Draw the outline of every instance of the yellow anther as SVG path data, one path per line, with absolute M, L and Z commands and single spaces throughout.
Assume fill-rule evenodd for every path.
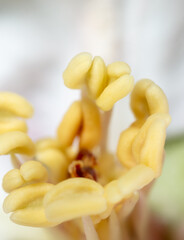
M 109 82 L 112 82 L 120 77 L 124 75 L 130 74 L 131 72 L 131 70 L 127 63 L 121 62 L 115 62 L 113 63 L 108 65 L 107 68 L 107 73 L 109 80 Z
M 10 192 L 20 187 L 24 184 L 25 184 L 25 181 L 21 175 L 19 169 L 13 169 L 11 170 L 4 176 L 2 184 L 3 188 L 6 192 Z
M 69 147 L 73 142 L 74 138 L 78 135 L 80 136 L 80 146 L 81 148 L 90 149 L 94 147 L 99 142 L 101 133 L 101 128 L 100 117 L 99 112 L 96 106 L 91 100 L 87 99 L 83 99 L 83 100 L 79 102 L 79 101 L 73 103 L 64 117 L 58 128 L 58 136 L 60 143 L 61 147 L 64 148 Z
M 37 207 L 27 208 L 18 210 L 11 214 L 10 219 L 15 223 L 21 225 L 35 227 L 52 227 L 56 225 L 58 225 L 58 223 L 52 223 L 48 221 L 45 215 L 45 211 L 43 206 L 39 206 Z
M 60 181 L 64 180 L 67 176 L 67 171 L 68 163 L 66 158 L 64 154 L 60 151 L 56 149 L 47 149 L 44 151 L 38 152 L 36 155 L 37 160 L 41 162 L 45 165 L 48 170 L 49 178 L 52 183 L 57 183 Z
M 16 116 L 22 117 L 24 118 L 28 118 L 32 116 L 33 114 L 33 109 L 29 102 L 22 97 L 17 94 L 8 92 L 3 92 L 1 93 L 0 94 L 0 112 L 7 112 Z
M 0 134 L 11 131 L 18 131 L 27 132 L 27 127 L 26 123 L 22 120 L 14 118 L 6 117 L 0 117 Z
M 8 195 L 4 201 L 3 207 L 5 212 L 9 213 L 10 212 L 14 212 L 11 216 L 11 220 L 16 223 L 23 225 L 42 227 L 43 226 L 52 226 L 56 224 L 52 223 L 49 223 L 45 216 L 43 204 L 43 198 L 46 193 L 52 189 L 53 185 L 48 183 L 37 183 L 35 184 L 31 184 L 15 190 Z
M 33 181 L 46 181 L 48 176 L 46 168 L 39 162 L 35 161 L 26 161 L 20 168 L 20 172 L 22 176 L 26 182 Z
M 103 187 L 99 184 L 92 180 L 84 178 L 73 178 L 64 181 L 58 184 L 50 191 L 46 195 L 44 199 L 44 203 L 46 215 L 49 221 L 58 222 L 62 223 L 62 222 L 83 216 L 90 215 L 95 215 L 100 213 L 106 210 L 106 201 L 103 195 L 104 191 Z
M 156 177 L 158 177 L 161 173 L 163 159 L 164 151 L 164 147 L 166 135 L 166 131 L 167 125 L 165 118 L 162 117 L 162 114 L 155 114 L 151 116 L 150 116 L 145 123 L 138 133 L 132 146 L 132 151 L 134 158 L 137 163 L 141 163 L 152 168 L 155 173 Z
M 157 113 L 169 114 L 169 109 L 167 99 L 164 93 L 155 83 L 150 80 L 146 79 L 143 79 L 136 83 L 131 95 L 131 107 L 136 117 L 136 118 L 141 119 L 148 117 L 148 116 Z M 167 120 L 168 124 L 170 123 L 170 116 Z
M 60 144 L 62 148 L 65 148 L 71 145 L 74 139 L 78 133 L 82 123 L 82 109 L 81 102 L 79 101 L 77 101 L 72 104 L 67 112 L 64 116 L 58 128 L 58 136 Z
M 140 128 L 139 128 L 133 124 L 132 124 L 129 128 L 122 132 L 120 136 L 117 148 L 117 154 L 118 158 L 123 165 L 128 168 L 130 168 L 136 165 L 136 162 L 133 156 L 132 151 L 132 145 L 135 138 L 138 133 Z
M 106 68 L 105 64 L 102 58 L 96 56 L 93 61 L 91 55 L 87 53 L 81 53 L 73 58 L 64 72 L 63 76 L 65 85 L 70 88 L 81 88 L 85 83 L 87 86 L 90 94 L 95 100 L 96 98 L 96 103 L 101 109 L 105 111 L 109 111 L 117 101 L 124 97 L 132 90 L 134 81 L 132 76 L 130 76 L 130 67 L 126 63 L 122 62 L 116 62 L 111 64 Z
M 85 79 L 89 69 L 90 69 L 92 62 L 92 56 L 88 53 L 80 53 L 73 58 L 68 65 L 63 74 L 63 77 L 65 85 L 70 88 L 77 89 L 81 87 L 85 81 Z
M 107 78 L 106 67 L 104 62 L 102 58 L 97 56 L 98 57 L 94 57 L 92 65 L 87 78 L 87 84 L 89 89 L 89 93 L 93 96 L 92 97 L 96 99 L 101 93 L 106 86 L 107 82 Z
M 59 149 L 60 147 L 59 141 L 57 139 L 47 138 L 43 138 L 45 139 L 38 140 L 36 143 L 36 151 L 38 152 L 48 149 Z
M 30 138 L 24 133 L 19 131 L 12 131 L 14 132 L 9 132 L 1 134 L 0 137 L 0 155 L 3 155 L 11 153 L 18 153 L 30 155 L 33 155 L 34 153 L 35 147 L 34 149 L 34 144 Z
M 151 80 L 143 79 L 136 84 L 133 91 L 131 95 L 131 107 L 135 115 L 138 120 L 131 126 L 121 134 L 119 141 L 117 150 L 117 154 L 121 162 L 127 167 L 133 167 L 137 163 L 142 163 L 152 168 L 158 178 L 161 172 L 164 147 L 166 132 L 166 128 L 169 124 L 171 120 L 170 116 L 168 112 L 169 111 L 167 99 L 165 95 L 161 89 L 155 84 Z
M 53 187 L 53 185 L 48 183 L 34 183 L 36 184 L 31 184 L 15 190 L 13 191 L 5 198 L 3 206 L 4 211 L 7 213 L 15 211 L 19 209 L 25 208 L 30 204 L 42 197 Z
M 164 146 L 166 134 L 166 129 L 168 124 L 169 114 L 164 114 L 158 113 L 152 115 L 145 120 L 139 120 L 134 123 L 126 130 L 121 133 L 117 149 L 117 154 L 119 159 L 127 168 L 131 168 L 137 164 L 144 164 L 152 169 L 157 177 L 161 174 L 162 162 L 164 151 Z
M 150 168 L 142 164 L 141 164 L 134 167 L 118 179 L 113 181 L 106 185 L 104 190 L 105 192 L 104 194 L 108 202 L 112 204 L 115 204 L 123 200 L 136 191 L 142 188 L 148 184 L 153 180 L 155 176 L 154 171 Z
M 3 187 L 6 192 L 10 192 L 18 188 L 19 188 L 28 182 L 33 182 L 38 181 L 38 182 L 47 180 L 47 171 L 43 165 L 39 162 L 33 161 L 29 161 L 22 164 L 19 171 L 19 169 L 15 169 L 11 170 L 4 176 L 3 181 Z
M 132 157 L 133 157 L 135 162 L 138 163 L 140 163 L 140 155 L 142 148 L 144 145 L 146 138 L 147 133 L 152 124 L 155 120 L 156 118 L 157 120 L 160 115 L 159 114 L 155 114 L 151 116 L 147 118 L 147 119 L 142 126 L 139 127 L 139 130 L 132 143 L 131 149 L 132 151 Z
M 101 128 L 100 115 L 98 110 L 96 106 L 91 100 L 87 99 L 83 99 L 82 101 L 82 105 L 83 119 L 82 127 L 80 135 L 80 147 L 84 149 L 90 149 L 94 147 L 94 146 L 98 144 L 101 136 Z
M 114 104 L 119 100 L 124 97 L 131 91 L 133 87 L 134 81 L 133 77 L 129 75 L 123 75 L 115 81 L 114 81 L 107 86 L 103 91 L 99 97 L 97 98 L 96 103 L 102 110 L 107 111 L 111 110 Z

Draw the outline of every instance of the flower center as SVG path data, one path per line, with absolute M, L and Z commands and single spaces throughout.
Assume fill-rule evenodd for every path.
M 76 177 L 82 177 L 91 179 L 97 181 L 97 176 L 96 172 L 94 168 L 97 163 L 96 160 L 95 156 L 89 151 L 85 149 L 81 149 L 78 154 L 75 160 L 69 165 L 68 169 L 69 175 L 71 178 Z

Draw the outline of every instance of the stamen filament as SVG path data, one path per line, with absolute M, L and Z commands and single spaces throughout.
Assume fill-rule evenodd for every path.
M 100 240 L 97 233 L 95 229 L 92 221 L 90 217 L 88 216 L 84 216 L 86 217 L 82 217 L 83 226 L 84 228 L 84 232 L 86 239 L 87 240 Z

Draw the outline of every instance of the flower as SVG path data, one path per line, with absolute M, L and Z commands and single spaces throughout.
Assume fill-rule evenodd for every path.
M 145 192 L 144 187 L 148 185 L 161 174 L 164 155 L 164 146 L 166 134 L 166 129 L 170 122 L 170 118 L 167 99 L 162 90 L 153 82 L 147 79 L 140 80 L 133 88 L 133 78 L 130 74 L 131 70 L 125 62 L 116 62 L 106 66 L 102 58 L 98 57 L 93 58 L 89 53 L 81 53 L 73 58 L 64 72 L 63 76 L 65 84 L 69 88 L 82 90 L 81 100 L 74 102 L 67 111 L 58 127 L 56 139 L 46 138 L 33 143 L 26 133 L 27 129 L 25 121 L 18 119 L 30 117 L 33 111 L 31 106 L 24 98 L 12 93 L 0 93 L 0 154 L 11 154 L 12 161 L 16 167 L 5 175 L 3 181 L 3 189 L 9 193 L 4 202 L 3 208 L 6 213 L 12 212 L 11 220 L 18 224 L 39 227 L 58 226 L 62 223 L 74 224 L 78 229 L 70 234 L 77 240 L 77 234 L 81 235 L 82 227 L 78 219 L 82 218 L 87 239 L 89 235 L 94 237 L 90 239 L 98 239 L 97 233 L 106 240 L 105 232 L 108 218 L 111 226 L 118 225 L 117 214 L 121 215 L 122 222 L 126 222 L 127 217 L 133 212 L 138 203 L 139 198 L 144 200 Z M 109 153 L 106 144 L 109 118 L 114 104 L 131 92 L 131 107 L 136 119 L 134 123 L 120 135 L 116 155 Z M 32 159 L 21 164 L 20 160 L 15 154 L 31 155 Z M 120 239 L 121 233 L 118 228 L 114 234 Z

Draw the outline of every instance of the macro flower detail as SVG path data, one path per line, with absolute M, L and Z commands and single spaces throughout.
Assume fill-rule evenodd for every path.
M 32 116 L 32 108 L 26 100 L 19 96 L 12 93 L 0 93 L 0 154 L 10 154 L 15 167 L 3 177 L 3 188 L 9 194 L 4 201 L 3 207 L 5 212 L 12 212 L 11 220 L 22 225 L 41 227 L 64 226 L 63 224 L 76 227 L 77 234 L 68 233 L 72 239 L 81 239 L 84 230 L 86 238 L 91 234 L 92 239 L 110 239 L 106 232 L 110 231 L 110 236 L 116 236 L 116 240 L 126 235 L 124 227 L 127 219 L 133 212 L 139 201 L 145 197 L 145 187 L 150 188 L 150 183 L 161 174 L 164 156 L 164 147 L 166 135 L 166 130 L 171 120 L 166 95 L 153 81 L 146 79 L 138 81 L 134 86 L 130 68 L 125 62 L 116 62 L 106 66 L 101 57 L 93 57 L 87 53 L 81 53 L 74 57 L 65 69 L 63 76 L 65 85 L 73 89 L 81 89 L 81 99 L 72 103 L 62 120 L 58 125 L 57 134 L 54 138 L 44 138 L 33 143 L 26 133 L 27 128 L 25 121 L 18 119 Z M 111 110 L 115 103 L 130 93 L 131 91 L 130 105 L 136 120 L 125 130 L 121 132 L 117 146 L 116 154 L 110 153 L 107 148 L 108 125 L 110 120 Z M 141 240 L 143 231 L 134 230 Z M 31 160 L 26 161 L 22 154 L 31 156 Z M 112 226 L 116 226 L 114 234 Z
M 116 102 L 124 97 L 132 90 L 134 81 L 132 76 L 130 74 L 131 71 L 129 66 L 123 62 L 116 62 L 111 64 L 106 67 L 104 62 L 102 58 L 97 56 L 92 61 L 92 56 L 88 53 L 80 53 L 71 60 L 63 74 L 64 82 L 67 87 L 74 89 L 79 89 L 86 86 L 88 90 L 90 96 L 95 100 L 98 107 L 105 111 L 111 110 L 113 106 Z

